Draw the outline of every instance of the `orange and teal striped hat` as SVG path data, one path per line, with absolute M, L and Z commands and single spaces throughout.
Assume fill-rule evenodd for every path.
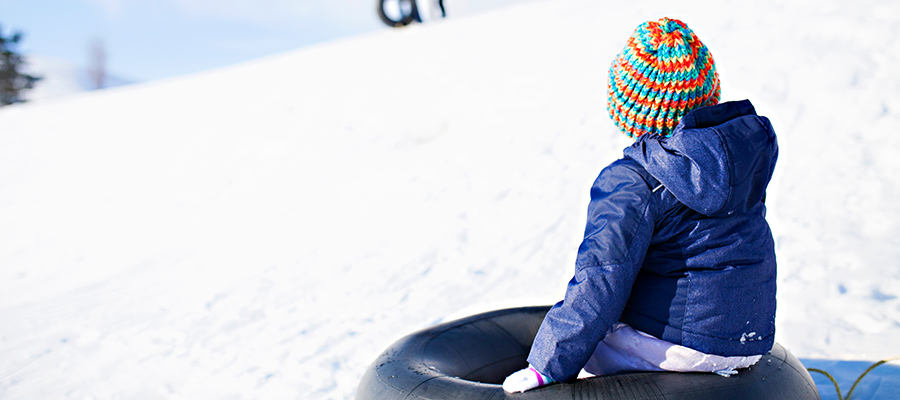
M 720 97 L 720 85 L 713 58 L 708 49 L 685 23 L 676 19 L 663 18 L 657 21 L 649 21 L 639 25 L 610 67 L 608 83 L 608 112 L 616 126 L 629 136 L 636 139 L 645 134 L 670 135 L 682 117 L 691 110 L 704 106 L 718 104 Z

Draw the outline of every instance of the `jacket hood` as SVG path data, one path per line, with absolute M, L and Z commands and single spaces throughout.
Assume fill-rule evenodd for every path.
M 635 160 L 657 179 L 681 202 L 691 209 L 708 216 L 728 215 L 734 212 L 745 212 L 763 200 L 766 188 L 772 176 L 778 153 L 776 135 L 768 119 L 757 115 L 750 101 L 744 100 L 698 108 L 685 115 L 670 136 L 645 135 L 630 147 L 625 149 L 625 156 Z

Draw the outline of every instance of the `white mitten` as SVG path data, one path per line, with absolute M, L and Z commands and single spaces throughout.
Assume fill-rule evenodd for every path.
M 503 384 L 503 389 L 507 392 L 512 393 L 519 392 L 523 392 L 537 387 L 546 385 L 555 382 L 552 378 L 545 376 L 529 365 L 529 367 L 516 372 L 507 377 Z

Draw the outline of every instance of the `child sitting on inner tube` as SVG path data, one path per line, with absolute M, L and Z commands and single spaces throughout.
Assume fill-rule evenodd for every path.
M 679 20 L 665 18 L 640 24 L 610 67 L 608 83 L 608 113 L 617 127 L 636 142 L 624 150 L 624 157 L 606 167 L 593 184 L 584 239 L 578 250 L 574 276 L 568 284 L 564 300 L 553 306 L 544 319 L 528 356 L 529 367 L 510 375 L 502 385 L 507 392 L 521 392 L 547 384 L 572 380 L 582 371 L 596 376 L 626 371 L 714 372 L 727 376 L 754 364 L 773 347 L 775 326 L 776 263 L 773 238 L 765 217 L 765 190 L 773 172 L 778 151 L 775 133 L 768 119 L 758 115 L 748 100 L 719 104 L 720 84 L 711 53 L 690 28 Z

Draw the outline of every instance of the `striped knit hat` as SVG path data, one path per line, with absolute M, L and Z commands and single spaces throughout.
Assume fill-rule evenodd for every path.
M 712 56 L 706 47 L 686 24 L 676 19 L 663 18 L 658 21 L 648 21 L 639 26 L 628 40 L 624 49 L 616 58 L 610 67 L 608 83 L 608 112 L 614 123 L 628 136 L 636 139 L 644 134 L 670 135 L 682 116 L 694 108 L 717 104 L 720 97 L 720 84 Z

